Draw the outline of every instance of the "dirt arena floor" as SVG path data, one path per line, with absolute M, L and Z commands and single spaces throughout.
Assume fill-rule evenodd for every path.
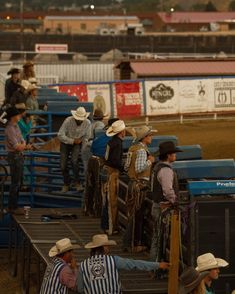
M 158 135 L 174 135 L 178 137 L 179 145 L 188 145 L 197 144 L 201 145 L 204 159 L 216 159 L 235 158 L 235 120 L 207 120 L 209 121 L 204 121 L 188 122 L 181 124 L 178 122 L 170 122 L 154 124 L 149 123 L 155 127 L 158 131 Z

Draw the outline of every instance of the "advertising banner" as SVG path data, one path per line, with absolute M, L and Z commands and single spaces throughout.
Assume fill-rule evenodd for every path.
M 93 102 L 94 104 L 94 109 L 96 109 L 98 108 L 102 109 L 103 113 L 108 115 L 109 116 L 111 115 L 111 111 L 110 94 L 110 88 L 109 84 L 88 84 L 87 86 L 87 90 L 88 102 Z
M 207 79 L 193 79 L 187 80 L 179 80 L 178 84 L 179 88 L 179 112 L 182 113 L 188 113 L 207 112 L 208 110 L 208 104 L 209 98 L 211 94 L 210 87 Z
M 160 80 L 158 81 L 146 81 L 145 83 L 146 101 L 146 105 L 147 115 L 155 115 L 174 114 L 179 112 L 179 95 L 178 91 L 179 89 L 177 80 Z
M 114 106 L 114 114 L 119 117 L 131 117 L 129 116 L 137 117 L 143 114 L 144 107 L 143 98 L 143 93 L 142 84 L 138 82 L 133 82 L 123 83 L 119 82 L 121 83 L 115 83 L 113 84 Z
M 216 79 L 212 80 L 212 87 L 214 91 L 214 99 L 212 103 L 213 110 L 216 111 L 222 111 L 235 110 L 235 79 L 229 78 L 225 78 L 223 79 Z
M 60 85 L 58 86 L 59 92 L 67 93 L 70 96 L 76 96 L 79 101 L 83 101 L 84 102 L 88 101 L 87 89 L 87 85 L 85 84 L 79 84 L 75 85 Z

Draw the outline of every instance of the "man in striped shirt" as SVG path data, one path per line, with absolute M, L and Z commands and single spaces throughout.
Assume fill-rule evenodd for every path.
M 169 264 L 165 262 L 157 263 L 159 262 L 151 262 L 139 260 L 134 260 L 123 258 L 116 256 L 108 255 L 110 246 L 116 245 L 116 242 L 112 240 L 108 240 L 107 235 L 103 234 L 93 235 L 92 241 L 85 245 L 85 249 L 91 249 L 90 253 L 90 257 L 83 261 L 80 266 L 78 274 L 77 285 L 77 289 L 79 293 L 91 294 L 95 293 L 103 294 L 107 293 L 112 294 L 118 294 L 122 293 L 121 285 L 119 277 L 119 270 L 136 270 L 134 269 L 149 271 L 155 270 L 159 268 L 165 269 L 169 269 Z
M 53 258 L 52 262 L 48 265 L 46 270 L 44 276 L 40 291 L 40 294 L 52 294 L 56 293 L 67 294 L 69 289 L 76 289 L 77 269 L 77 264 L 75 259 L 73 255 L 73 250 L 81 247 L 78 245 L 72 245 L 71 240 L 65 237 L 64 239 L 57 241 L 55 245 L 51 248 L 49 252 L 49 256 Z

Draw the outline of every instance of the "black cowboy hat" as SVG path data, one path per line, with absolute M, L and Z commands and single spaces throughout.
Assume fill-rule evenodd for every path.
M 10 118 L 20 114 L 19 110 L 14 106 L 11 107 L 6 110 L 7 114 L 6 117 L 9 121 Z
M 11 68 L 7 73 L 7 75 L 11 75 L 20 73 L 20 69 L 16 68 Z
M 182 152 L 182 150 L 175 146 L 174 142 L 170 141 L 168 141 L 161 143 L 159 146 L 159 153 L 160 155 L 164 155 L 180 152 Z

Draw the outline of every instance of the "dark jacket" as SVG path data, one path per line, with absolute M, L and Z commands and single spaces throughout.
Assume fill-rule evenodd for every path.
M 12 96 L 18 89 L 20 87 L 18 83 L 16 83 L 10 78 L 6 80 L 5 85 L 5 100 L 4 104 L 10 104 L 10 100 Z
M 106 148 L 106 152 L 105 156 L 106 164 L 107 165 L 113 168 L 117 169 L 122 172 L 124 169 L 124 167 L 122 161 L 123 153 L 122 140 L 116 135 L 109 141 Z

